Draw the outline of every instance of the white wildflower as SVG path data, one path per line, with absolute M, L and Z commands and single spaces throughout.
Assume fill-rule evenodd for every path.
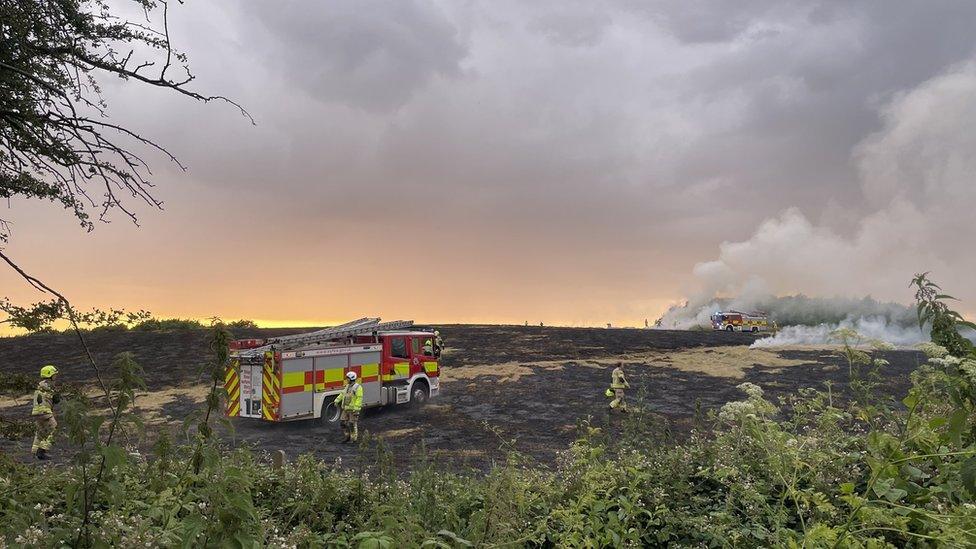
M 933 364 L 941 367 L 945 369 L 948 369 L 952 367 L 957 366 L 963 361 L 955 356 L 947 355 L 941 358 L 932 358 L 929 362 Z
M 948 350 L 941 346 L 931 342 L 927 342 L 918 345 L 917 348 L 920 350 L 930 358 L 942 358 L 948 355 Z
M 871 342 L 871 347 L 875 350 L 879 351 L 883 351 L 894 350 L 895 346 L 887 341 L 881 340 L 875 340 Z
M 968 379 L 970 383 L 976 385 L 976 360 L 970 359 L 966 359 L 960 362 L 959 369 L 965 374 Z
M 763 394 L 762 388 L 755 384 L 749 382 L 745 382 L 738 385 L 737 388 L 745 393 L 750 398 L 762 398 Z
M 733 401 L 723 405 L 718 414 L 719 418 L 724 421 L 735 421 L 742 417 L 756 417 L 756 408 L 751 402 L 745 401 Z

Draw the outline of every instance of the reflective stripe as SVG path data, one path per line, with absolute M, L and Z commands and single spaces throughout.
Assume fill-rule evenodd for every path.
M 410 362 L 397 362 L 393 364 L 393 371 L 389 373 L 385 373 L 380 376 L 380 379 L 384 381 L 390 381 L 408 378 L 410 375 Z
M 285 393 L 295 392 L 296 387 L 298 391 L 303 391 L 306 379 L 306 373 L 310 374 L 311 372 L 296 371 L 298 372 L 287 372 L 282 374 L 282 384 Z
M 232 417 L 239 415 L 240 402 L 239 363 L 239 359 L 233 359 L 228 365 L 225 372 L 225 382 L 224 387 L 227 394 L 227 406 L 225 412 L 227 416 Z
M 344 377 L 344 368 L 329 368 L 331 369 L 321 370 L 316 372 L 316 390 L 324 390 L 328 388 L 332 388 L 342 386 Z
M 264 419 L 273 421 L 277 419 L 280 394 L 281 381 L 274 367 L 276 358 L 272 352 L 269 351 L 265 353 L 265 360 L 263 369 L 262 390 L 262 405 L 261 407 L 263 420 Z
M 366 382 L 375 380 L 379 374 L 379 364 L 375 363 L 370 364 L 365 364 L 361 365 L 361 373 L 362 381 Z
M 424 369 L 426 373 L 436 373 L 438 370 L 438 363 L 435 361 L 426 361 L 422 364 L 424 365 Z
M 33 404 L 31 416 L 53 414 L 52 404 L 54 392 L 49 383 L 46 379 L 42 379 L 38 384 L 33 396 L 32 404 Z

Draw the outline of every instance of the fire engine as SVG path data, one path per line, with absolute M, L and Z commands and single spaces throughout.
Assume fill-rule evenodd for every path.
M 227 416 L 279 422 L 321 418 L 330 422 L 338 421 L 339 411 L 333 403 L 336 395 L 342 391 L 346 373 L 354 371 L 363 387 L 363 408 L 412 403 L 421 405 L 439 393 L 439 350 L 431 344 L 436 340 L 432 331 L 411 330 L 413 321 L 379 322 L 380 318 L 362 318 L 342 325 L 308 333 L 263 339 L 241 339 L 231 343 L 231 359 L 225 373 L 225 388 L 228 395 Z
M 711 316 L 712 329 L 717 330 L 754 332 L 767 331 L 771 329 L 771 324 L 768 319 L 768 315 L 763 312 L 752 312 L 748 313 L 732 310 L 724 312 L 717 312 Z

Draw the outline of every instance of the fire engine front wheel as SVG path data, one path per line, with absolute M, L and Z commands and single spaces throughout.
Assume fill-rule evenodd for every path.
M 430 391 L 426 382 L 417 380 L 414 384 L 411 391 L 411 404 L 416 407 L 421 407 L 425 405 L 429 399 Z
M 728 326 L 727 326 L 726 330 L 730 332 L 734 331 L 734 327 L 730 325 Z

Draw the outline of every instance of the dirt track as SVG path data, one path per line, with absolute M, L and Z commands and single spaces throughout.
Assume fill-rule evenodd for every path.
M 645 407 L 679 432 L 686 428 L 698 405 L 705 411 L 741 397 L 735 386 L 746 380 L 760 385 L 773 397 L 795 392 L 798 387 L 821 387 L 830 380 L 837 394 L 846 392 L 847 366 L 829 350 L 796 350 L 773 352 L 745 348 L 755 338 L 748 334 L 615 329 L 585 329 L 495 326 L 441 326 L 448 347 L 443 357 L 442 395 L 420 410 L 402 407 L 365 411 L 360 428 L 383 440 L 399 461 L 409 465 L 409 455 L 422 444 L 433 458 L 483 468 L 501 456 L 502 441 L 515 441 L 513 448 L 548 463 L 575 438 L 577 421 L 588 416 L 601 425 L 607 422 L 603 395 L 614 361 L 622 361 L 632 387 L 628 397 L 632 403 L 643 394 Z M 150 333 L 94 333 L 89 340 L 99 362 L 107 364 L 113 353 L 132 350 L 146 371 L 149 393 L 138 400 L 151 425 L 176 425 L 201 403 L 206 390 L 200 373 L 207 359 L 207 334 L 202 332 Z M 341 458 L 347 463 L 361 453 L 357 447 L 335 444 L 339 436 L 334 427 L 311 421 L 272 425 L 254 420 L 234 420 L 235 432 L 225 434 L 228 445 L 249 444 L 261 449 L 284 449 L 290 457 L 308 451 L 328 460 Z M 0 339 L 0 359 L 8 372 L 33 374 L 41 363 L 55 362 L 63 372 L 62 381 L 84 381 L 90 379 L 90 367 L 84 364 L 73 336 L 47 335 Z M 884 393 L 903 396 L 908 384 L 908 375 L 920 362 L 920 353 L 903 351 L 884 354 L 891 364 L 885 369 Z M 8 417 L 26 413 L 26 405 L 12 406 L 10 400 L 0 401 L 0 415 Z M 0 442 L 0 450 L 26 453 L 30 441 Z M 290 331 L 285 329 L 238 332 L 239 338 Z

